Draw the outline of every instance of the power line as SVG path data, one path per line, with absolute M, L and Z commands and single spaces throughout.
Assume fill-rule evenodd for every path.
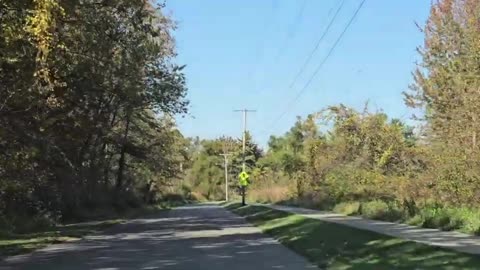
M 307 0 L 304 0 L 298 13 L 288 32 L 285 40 L 279 50 L 275 58 L 274 59 L 274 63 L 277 63 L 280 58 L 280 57 L 287 48 L 288 41 L 293 38 L 295 34 L 304 12 L 306 6 Z
M 288 48 L 288 42 L 294 35 L 302 17 L 306 6 L 307 0 L 304 0 L 298 14 L 297 15 L 295 20 L 287 34 L 286 40 L 283 44 L 283 46 L 279 49 L 278 53 L 274 59 L 274 65 L 276 65 L 284 51 Z M 317 42 L 315 47 L 299 72 L 293 82 L 287 90 L 291 89 L 296 81 L 310 61 L 315 52 L 318 48 L 324 37 L 328 32 L 331 25 L 335 20 L 338 13 L 342 7 L 345 0 L 342 0 L 340 7 L 338 8 L 334 18 L 333 17 L 326 29 L 324 31 L 321 38 Z M 331 14 L 335 7 L 335 4 L 328 10 L 327 18 L 329 18 Z M 260 89 L 259 93 L 262 90 Z
M 347 0 L 342 0 L 341 4 L 339 6 L 336 11 L 334 15 L 327 26 L 327 27 L 321 36 L 317 41 L 315 46 L 311 52 L 310 53 L 303 65 L 291 83 L 288 89 L 290 89 L 294 86 L 301 75 L 310 62 L 313 57 L 315 53 L 318 49 L 320 45 L 330 30 L 344 5 L 346 1 Z
M 257 44 L 255 52 L 255 57 L 253 67 L 248 71 L 247 78 L 248 81 L 253 81 L 253 77 L 255 72 L 256 72 L 259 61 L 263 58 L 264 49 L 265 45 L 265 39 L 266 35 L 262 35 Z M 271 20 L 265 20 L 265 22 L 263 26 L 264 32 L 268 31 L 272 23 L 272 17 L 274 17 L 277 9 L 278 9 L 278 4 L 276 0 L 273 0 L 272 3 L 271 10 L 272 8 L 272 15 L 270 19 Z
M 287 31 L 287 34 L 285 38 L 276 55 L 274 56 L 273 61 L 273 65 L 277 65 L 281 57 L 288 48 L 288 44 L 291 39 L 293 39 L 297 31 L 299 25 L 303 16 L 306 7 L 307 1 L 308 0 L 304 0 L 294 20 Z M 257 93 L 258 94 L 263 91 L 260 88 Z M 260 85 L 262 85 L 261 82 Z
M 326 62 L 332 54 L 347 31 L 353 23 L 355 19 L 358 15 L 366 0 L 363 0 L 357 8 L 355 12 L 346 26 L 337 39 L 332 47 L 316 69 L 312 75 L 304 86 L 297 94 L 295 98 L 289 103 L 284 111 L 280 115 L 273 123 L 270 128 L 272 128 L 281 120 L 290 109 L 290 107 L 294 105 L 299 99 L 312 82 L 313 80 L 322 68 Z

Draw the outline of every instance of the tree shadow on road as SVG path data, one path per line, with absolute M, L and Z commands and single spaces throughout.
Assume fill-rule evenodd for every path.
M 32 254 L 10 258 L 2 269 L 33 269 L 37 270 L 52 269 L 113 269 L 117 270 L 130 269 L 173 269 L 246 270 L 245 265 L 262 265 L 258 269 L 302 269 L 315 268 L 293 253 L 285 252 L 286 254 L 278 253 L 279 250 L 285 251 L 281 244 L 265 236 L 256 229 L 245 224 L 244 219 L 225 212 L 225 216 L 205 216 L 197 211 L 203 211 L 201 206 L 179 209 L 162 215 L 139 219 L 116 226 L 104 233 L 88 237 L 84 240 L 79 242 L 55 245 Z

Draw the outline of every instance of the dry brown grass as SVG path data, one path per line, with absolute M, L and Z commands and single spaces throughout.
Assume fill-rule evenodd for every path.
M 207 200 L 204 195 L 203 195 L 199 192 L 193 191 L 188 194 L 188 199 L 193 201 L 202 202 L 207 201 Z
M 249 201 L 252 201 L 266 203 L 276 203 L 287 200 L 291 198 L 291 194 L 290 190 L 287 186 L 283 186 L 277 185 L 279 186 L 268 186 L 253 188 L 248 190 L 247 196 Z

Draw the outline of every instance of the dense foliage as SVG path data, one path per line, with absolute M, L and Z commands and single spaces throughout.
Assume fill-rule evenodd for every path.
M 248 193 L 250 200 L 279 202 L 281 201 L 331 209 L 348 214 L 361 214 L 367 217 L 409 222 L 429 227 L 440 227 L 446 229 L 461 229 L 469 232 L 480 233 L 480 212 L 476 209 L 480 204 L 480 152 L 478 143 L 480 106 L 480 2 L 476 0 L 442 0 L 432 3 L 431 13 L 423 31 L 425 35 L 425 43 L 419 50 L 422 59 L 414 73 L 414 82 L 405 94 L 405 103 L 421 113 L 416 118 L 420 124 L 414 128 L 397 119 L 392 119 L 381 112 L 370 112 L 367 105 L 363 112 L 341 105 L 329 107 L 304 119 L 299 118 L 292 128 L 282 136 L 271 136 L 265 157 L 260 158 L 252 172 L 253 185 L 249 187 Z
M 0 172 L 0 225 L 13 227 L 23 220 L 38 217 L 54 220 L 79 217 L 86 210 L 112 206 L 123 207 L 154 201 L 174 187 L 182 186 L 186 195 L 213 200 L 224 199 L 224 154 L 229 154 L 230 188 L 235 189 L 243 158 L 241 139 L 226 137 L 211 140 L 185 139 L 175 127 L 172 115 L 184 113 L 187 105 L 185 83 L 182 68 L 174 63 L 175 47 L 171 34 L 175 24 L 147 0 L 0 0 Z M 341 212 L 391 220 L 406 220 L 429 227 L 463 228 L 467 231 L 480 232 L 480 213 L 474 209 L 480 205 L 480 150 L 478 141 L 480 105 L 480 2 L 476 0 L 440 0 L 433 3 L 430 16 L 424 28 L 425 42 L 419 50 L 422 59 L 414 73 L 414 82 L 405 94 L 405 103 L 421 112 L 420 124 L 414 128 L 381 112 L 358 111 L 343 105 L 331 106 L 297 121 L 285 135 L 271 137 L 265 154 L 247 134 L 246 163 L 252 182 L 247 191 L 249 199 L 263 201 L 285 201 L 332 209 Z
M 386 115 L 382 113 L 370 113 L 366 110 L 361 113 L 342 105 L 331 107 L 316 114 L 308 116 L 305 120 L 299 118 L 291 130 L 281 137 L 271 137 L 267 154 L 259 163 L 262 170 L 269 168 L 275 171 L 281 170 L 295 182 L 293 196 L 299 198 L 314 196 L 323 203 L 335 203 L 347 200 L 385 198 L 399 196 L 398 189 L 393 189 L 401 182 L 408 186 L 410 178 L 418 176 L 426 164 L 421 158 L 421 150 L 416 146 L 412 128 L 404 125 L 401 121 L 394 119 L 389 121 Z M 321 126 L 325 127 L 326 132 L 319 132 Z M 408 192 L 403 195 L 408 200 Z
M 242 169 L 243 157 L 243 151 L 242 140 L 230 137 L 222 137 L 217 139 L 200 141 L 197 139 L 192 141 L 193 148 L 191 154 L 192 158 L 191 163 L 191 167 L 188 169 L 184 183 L 184 189 L 188 192 L 192 192 L 197 199 L 220 200 L 225 198 L 225 160 L 222 154 L 228 154 L 228 169 L 229 187 L 233 196 L 238 186 L 238 176 Z M 257 162 L 262 155 L 262 151 L 252 140 L 251 136 L 247 132 L 246 140 L 245 161 L 247 170 L 252 172 Z
M 0 153 L 0 219 L 12 226 L 13 217 L 24 216 L 31 220 L 33 216 L 49 217 L 53 219 L 77 217 L 80 210 L 109 205 L 122 206 L 155 200 L 158 192 L 163 190 L 167 182 L 179 175 L 185 152 L 186 143 L 176 128 L 171 115 L 185 112 L 187 103 L 185 99 L 186 91 L 182 68 L 174 63 L 174 45 L 171 35 L 174 25 L 161 11 L 162 6 L 155 7 L 147 0 L 0 0 Z
M 480 233 L 480 214 L 475 208 L 479 206 L 480 160 L 477 138 L 480 127 L 478 123 L 480 88 L 480 2 L 472 0 L 442 0 L 433 3 L 430 17 L 424 29 L 425 45 L 418 50 L 423 58 L 414 74 L 414 82 L 405 95 L 406 104 L 420 111 L 423 117 L 416 117 L 422 124 L 415 129 L 395 119 L 390 119 L 382 112 L 370 113 L 366 108 L 362 113 L 341 105 L 328 108 L 297 122 L 284 136 L 271 138 L 266 156 L 258 162 L 259 166 L 267 174 L 282 172 L 289 180 L 274 181 L 267 184 L 259 183 L 252 187 L 252 199 L 286 201 L 330 209 L 347 214 L 361 214 L 367 217 L 394 220 L 400 220 L 429 227 L 438 227 L 446 229 L 458 229 L 475 233 Z M 270 195 L 275 185 L 284 185 L 288 191 L 275 196 Z
M 460 204 L 479 204 L 480 165 L 480 154 L 477 139 L 480 129 L 478 117 L 480 110 L 480 87 L 480 2 L 473 0 L 443 0 L 432 6 L 430 18 L 424 30 L 425 36 L 425 45 L 420 51 L 423 60 L 415 73 L 415 82 L 412 86 L 412 91 L 406 94 L 407 105 L 423 108 L 425 112 L 427 142 L 431 151 L 432 165 L 429 169 L 428 174 L 431 178 L 431 185 L 439 199 Z

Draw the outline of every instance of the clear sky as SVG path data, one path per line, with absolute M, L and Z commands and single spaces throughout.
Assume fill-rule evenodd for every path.
M 280 135 L 287 131 L 293 124 L 297 115 L 304 116 L 318 111 L 327 106 L 341 103 L 361 110 L 368 99 L 371 110 L 382 110 L 392 117 L 408 119 L 411 113 L 403 103 L 402 93 L 412 81 L 411 73 L 419 56 L 415 49 L 423 43 L 423 36 L 415 24 L 424 25 L 429 12 L 430 0 L 367 0 L 353 23 L 328 60 L 298 101 L 292 106 L 288 106 L 310 78 L 349 21 L 361 0 L 346 0 L 330 30 L 295 85 L 289 87 L 343 0 L 305 0 L 278 0 L 168 0 L 167 9 L 178 23 L 178 28 L 175 34 L 178 51 L 178 63 L 187 65 L 185 70 L 189 91 L 190 115 L 177 120 L 185 136 L 199 136 L 203 138 L 214 138 L 223 135 L 241 137 L 242 125 L 241 113 L 233 113 L 233 109 L 257 109 L 256 113 L 249 114 L 248 127 L 256 142 L 265 147 L 270 135 Z M 288 108 L 288 113 L 272 127 L 273 122 Z

